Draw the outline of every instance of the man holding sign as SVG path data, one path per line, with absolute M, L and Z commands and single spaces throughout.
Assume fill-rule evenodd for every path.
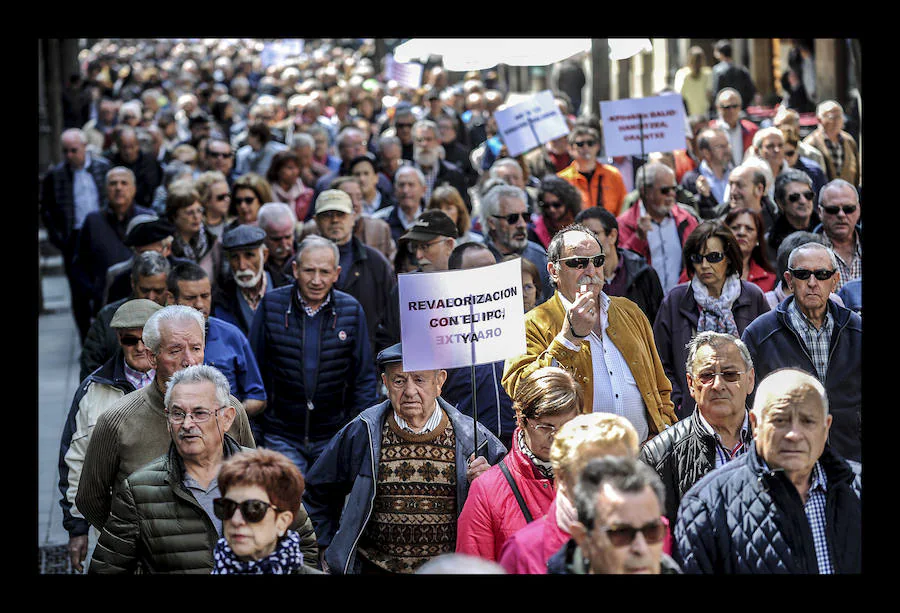
M 543 366 L 558 365 L 569 370 L 584 388 L 584 412 L 611 412 L 628 418 L 637 430 L 641 442 L 649 439 L 677 421 L 670 395 L 672 391 L 656 349 L 649 321 L 636 304 L 622 297 L 609 297 L 601 291 L 605 281 L 602 270 L 605 257 L 601 243 L 586 227 L 576 224 L 560 231 L 549 244 L 547 269 L 557 289 L 552 298 L 526 313 L 526 353 L 507 360 L 503 384 L 509 395 L 515 397 L 516 387 L 522 379 Z

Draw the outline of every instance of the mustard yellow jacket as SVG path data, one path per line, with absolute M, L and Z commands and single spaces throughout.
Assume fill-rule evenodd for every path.
M 656 348 L 650 323 L 637 305 L 624 297 L 610 297 L 607 333 L 627 362 L 646 406 L 651 437 L 678 421 L 670 398 L 671 384 L 666 376 Z M 583 342 L 580 351 L 573 351 L 555 338 L 565 324 L 565 311 L 557 291 L 552 298 L 527 313 L 525 325 L 526 354 L 506 360 L 502 384 L 512 399 L 519 381 L 538 368 L 552 365 L 554 358 L 558 365 L 571 372 L 584 389 L 583 413 L 591 413 L 593 404 L 592 360 L 589 342 Z

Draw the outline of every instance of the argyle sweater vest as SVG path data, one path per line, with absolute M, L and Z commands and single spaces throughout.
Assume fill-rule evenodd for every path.
M 445 412 L 435 431 L 423 434 L 415 434 L 399 429 L 391 411 L 383 426 L 376 495 L 372 515 L 366 526 L 359 548 L 360 553 L 373 564 L 389 572 L 411 573 L 432 557 L 455 551 L 457 519 L 456 496 L 455 435 L 451 422 Z

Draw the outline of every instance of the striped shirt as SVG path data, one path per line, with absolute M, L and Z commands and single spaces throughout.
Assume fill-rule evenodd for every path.
M 750 431 L 748 413 L 745 411 L 744 419 L 740 430 L 739 441 L 733 448 L 729 448 L 724 445 L 720 436 L 707 421 L 704 417 L 701 411 L 697 411 L 700 421 L 701 426 L 709 433 L 714 436 L 716 443 L 716 461 L 715 468 L 719 468 L 734 459 L 746 453 L 749 449 L 752 442 Z
M 803 313 L 796 307 L 796 299 L 790 302 L 787 309 L 787 314 L 794 329 L 799 334 L 816 369 L 818 378 L 824 385 L 828 369 L 830 345 L 834 324 L 830 312 L 826 309 L 823 323 L 818 330 Z
M 124 371 L 126 378 L 133 386 L 135 390 L 141 389 L 151 382 L 155 376 L 155 369 L 151 369 L 146 372 L 141 372 L 131 368 L 125 361 L 124 366 Z
M 414 434 L 424 434 L 432 431 L 440 424 L 442 417 L 443 411 L 435 399 L 435 409 L 430 417 L 421 430 L 417 431 L 412 428 L 399 414 L 395 408 L 393 412 L 394 418 L 397 424 L 401 429 Z
M 828 547 L 826 527 L 826 499 L 827 483 L 824 471 L 817 461 L 812 472 L 808 495 L 804 508 L 810 527 L 813 538 L 819 574 L 834 574 L 834 570 Z
M 843 285 L 850 281 L 862 277 L 862 261 L 861 242 L 858 235 L 855 236 L 855 249 L 851 261 L 847 264 L 833 248 L 833 244 L 831 240 L 824 232 L 822 235 L 825 245 L 833 250 L 838 263 L 838 269 L 840 273 L 840 278 L 833 292 L 838 292 Z
M 646 407 L 641 393 L 625 358 L 607 334 L 610 299 L 605 293 L 601 292 L 599 298 L 601 335 L 597 334 L 596 327 L 586 338 L 590 346 L 592 362 L 593 403 L 592 412 L 606 411 L 628 418 L 637 431 L 640 441 L 646 440 L 649 435 Z M 580 351 L 580 344 L 576 346 L 560 335 L 561 342 L 574 351 Z M 560 299 L 567 312 L 573 305 L 560 293 Z

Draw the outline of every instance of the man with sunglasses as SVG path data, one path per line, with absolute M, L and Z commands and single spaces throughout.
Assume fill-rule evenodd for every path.
M 528 312 L 525 321 L 526 353 L 507 360 L 502 383 L 510 396 L 515 398 L 517 385 L 533 371 L 544 366 L 558 365 L 572 372 L 584 389 L 583 412 L 610 412 L 626 417 L 634 426 L 642 442 L 677 422 L 670 395 L 672 387 L 666 375 L 654 342 L 650 323 L 635 302 L 623 297 L 609 297 L 602 291 L 605 281 L 603 270 L 605 256 L 599 239 L 587 227 L 576 224 L 560 231 L 549 244 L 547 269 L 556 290 L 551 298 Z
M 710 126 L 720 128 L 725 131 L 730 145 L 733 165 L 737 166 L 742 163 L 745 151 L 752 146 L 753 138 L 759 128 L 756 124 L 749 120 L 740 117 L 743 103 L 741 94 L 735 89 L 731 87 L 725 87 L 718 91 L 715 102 L 719 117 L 710 121 Z
M 205 169 L 220 172 L 225 176 L 229 189 L 232 187 L 235 177 L 233 176 L 234 164 L 234 154 L 231 145 L 227 140 L 216 138 L 210 138 L 206 144 L 206 153 L 204 163 Z
M 766 239 L 768 246 L 770 258 L 772 253 L 777 254 L 778 247 L 788 235 L 796 231 L 803 231 L 812 232 L 819 224 L 819 217 L 815 211 L 815 193 L 811 177 L 801 170 L 791 168 L 778 175 L 775 184 L 775 201 L 779 209 L 779 213 L 775 219 L 774 223 L 769 229 Z
M 224 460 L 239 452 L 251 450 L 227 433 L 237 418 L 235 407 L 229 403 L 230 394 L 227 378 L 215 368 L 207 365 L 193 365 L 174 374 L 165 395 L 163 412 L 169 444 L 162 454 L 128 476 L 116 490 L 109 519 L 104 525 L 89 568 L 89 574 L 154 573 L 182 573 L 209 574 L 213 567 L 213 547 L 222 534 L 222 523 L 213 501 L 220 497 L 217 475 Z M 303 552 L 308 565 L 314 565 L 317 550 L 310 520 L 301 507 L 292 527 L 304 526 L 300 529 Z
M 60 441 L 59 482 L 64 526 L 69 533 L 69 555 L 73 568 L 80 572 L 88 549 L 89 524 L 74 504 L 86 450 L 95 424 L 100 414 L 113 405 L 122 396 L 146 386 L 155 377 L 155 370 L 150 364 L 147 356 L 148 350 L 142 341 L 142 328 L 151 314 L 164 307 L 148 299 L 133 299 L 125 302 L 116 309 L 109 326 L 116 338 L 116 349 L 108 361 L 84 378 L 73 399 Z M 96 542 L 96 530 L 91 539 Z
M 572 164 L 556 174 L 577 188 L 582 196 L 582 208 L 600 206 L 618 215 L 622 207 L 627 192 L 621 174 L 615 166 L 599 163 L 598 158 L 601 146 L 600 134 L 595 128 L 587 125 L 577 124 L 568 134 L 569 152 L 573 159 Z
M 675 556 L 686 574 L 857 574 L 862 572 L 861 547 L 861 508 L 859 478 L 828 441 L 834 427 L 831 396 L 819 380 L 801 368 L 783 368 L 762 378 L 749 416 L 755 442 L 744 455 L 705 476 L 682 498 L 674 531 Z
M 661 518 L 665 493 L 659 478 L 649 467 L 631 457 L 604 456 L 590 460 L 580 474 L 574 492 L 577 520 L 573 521 L 570 528 L 572 538 L 547 562 L 548 574 L 680 574 L 681 570 L 672 558 L 663 552 L 663 543 L 666 533 L 666 527 Z
M 751 433 L 746 401 L 754 386 L 755 374 L 748 349 L 740 339 L 728 334 L 709 331 L 697 333 L 688 343 L 686 379 L 689 393 L 696 403 L 694 411 L 676 424 L 645 444 L 640 451 L 640 459 L 658 473 L 665 487 L 665 513 L 671 526 L 675 525 L 679 503 L 683 495 L 706 474 L 746 453 L 751 443 Z
M 846 460 L 861 462 L 861 418 L 862 322 L 859 315 L 829 299 L 840 278 L 837 259 L 831 249 L 819 243 L 811 242 L 795 247 L 788 259 L 788 269 L 783 275 L 793 293 L 769 312 L 761 315 L 747 326 L 741 337 L 749 349 L 759 379 L 785 366 L 801 368 L 817 377 L 825 387 L 833 420 L 829 437 L 831 448 Z
M 822 234 L 826 245 L 832 248 L 837 259 L 840 273 L 840 278 L 834 291 L 838 291 L 846 282 L 862 277 L 862 254 L 860 217 L 861 213 L 859 195 L 855 187 L 850 183 L 842 179 L 834 179 L 823 187 L 819 195 L 818 213 L 822 223 L 813 232 Z

